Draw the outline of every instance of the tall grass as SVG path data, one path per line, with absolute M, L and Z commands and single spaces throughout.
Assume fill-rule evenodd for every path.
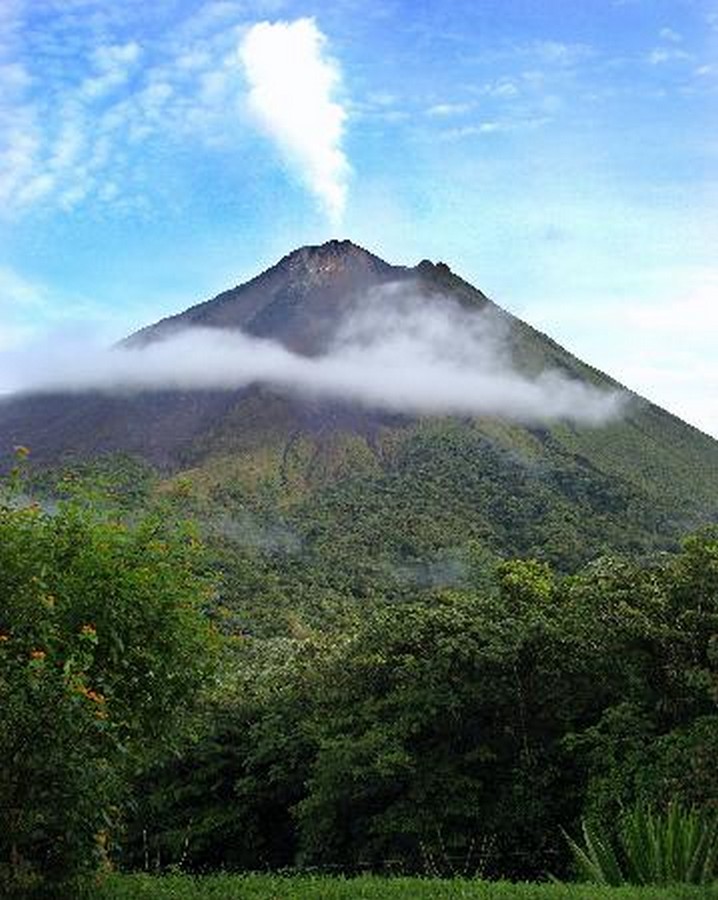
M 90 895 L 91 900 L 718 900 L 718 889 L 689 886 L 668 887 L 640 886 L 609 887 L 583 884 L 531 883 L 515 884 L 468 879 L 390 878 L 371 876 L 348 878 L 303 875 L 291 876 L 249 874 L 195 877 L 179 875 L 156 876 L 146 875 L 111 875 L 101 887 L 95 887 Z
M 679 884 L 710 885 L 718 879 L 718 816 L 695 808 L 686 809 L 674 803 L 663 813 L 644 806 L 637 806 L 624 813 L 614 831 L 597 822 L 582 821 L 582 843 L 566 835 L 580 876 L 586 880 L 605 885 L 635 884 L 642 885 L 672 885 Z

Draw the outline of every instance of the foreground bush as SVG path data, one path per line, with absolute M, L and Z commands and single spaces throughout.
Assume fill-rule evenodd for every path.
M 201 685 L 211 660 L 212 634 L 198 608 L 208 588 L 199 572 L 198 544 L 189 531 L 169 537 L 158 521 L 147 520 L 132 528 L 98 518 L 75 504 L 50 514 L 35 506 L 18 508 L 0 499 L 0 815 L 0 880 L 5 891 L 16 890 L 24 896 L 37 888 L 70 884 L 84 873 L 96 870 L 110 852 L 128 775 L 181 727 L 184 713 Z

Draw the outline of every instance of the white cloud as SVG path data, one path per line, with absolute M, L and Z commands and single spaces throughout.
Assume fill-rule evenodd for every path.
M 429 107 L 426 111 L 427 115 L 434 117 L 447 117 L 464 114 L 471 109 L 471 104 L 465 103 L 440 103 Z
M 22 17 L 22 5 L 21 0 L 4 0 L 0 7 L 0 57 L 9 53 L 20 29 Z
M 496 121 L 486 121 L 484 122 L 446 130 L 442 135 L 443 139 L 452 140 L 462 139 L 467 137 L 492 134 L 506 129 L 506 124 Z
M 593 56 L 594 52 L 592 47 L 584 43 L 567 43 L 551 40 L 541 40 L 533 42 L 527 49 L 529 53 L 533 55 L 546 64 L 570 67 Z
M 493 97 L 506 99 L 516 97 L 519 93 L 519 89 L 513 80 L 507 78 L 503 78 L 489 84 L 484 87 L 483 92 Z
M 26 345 L 33 335 L 33 329 L 29 326 L 25 326 L 13 323 L 7 323 L 0 320 L 0 352 L 8 352 Z M 5 393 L 0 387 L 0 394 Z
M 95 100 L 122 86 L 126 83 L 135 64 L 140 56 L 141 50 L 137 42 L 129 42 L 121 45 L 114 45 L 100 46 L 94 51 L 93 57 L 96 73 L 84 81 L 80 88 L 81 95 L 88 100 Z
M 397 103 L 398 99 L 397 95 L 386 91 L 373 91 L 367 96 L 366 101 L 368 105 L 375 107 L 385 108 L 394 106 Z
M 254 338 L 237 331 L 213 329 L 185 329 L 146 345 L 126 345 L 105 351 L 57 341 L 51 347 L 4 357 L 0 383 L 6 388 L 44 392 L 97 390 L 111 393 L 160 389 L 236 389 L 259 381 L 291 394 L 359 403 L 369 407 L 423 414 L 493 415 L 527 422 L 559 418 L 597 426 L 623 413 L 624 395 L 599 389 L 553 369 L 529 377 L 512 366 L 506 321 L 490 312 L 468 313 L 447 297 L 425 298 L 403 283 L 380 287 L 363 296 L 340 325 L 325 354 L 309 357 L 294 353 L 276 341 Z
M 14 5 L 14 18 L 9 17 L 7 0 L 0 0 L 0 216 L 16 217 L 33 207 L 71 209 L 89 199 L 125 208 L 140 204 L 143 198 L 127 187 L 141 182 L 146 155 L 140 155 L 138 145 L 152 141 L 164 147 L 188 139 L 208 145 L 239 140 L 241 132 L 240 116 L 227 115 L 237 108 L 244 88 L 236 52 L 240 23 L 247 9 L 236 3 L 214 4 L 209 17 L 205 8 L 167 31 L 147 38 L 142 47 L 135 41 L 111 41 L 128 10 L 89 0 L 46 0 L 50 14 L 35 28 L 14 27 L 22 18 L 22 5 Z M 4 40 L 12 23 L 14 40 Z M 93 15 L 78 15 L 85 8 Z
M 0 265 L 0 310 L 18 306 L 24 307 L 41 303 L 44 295 L 44 289 L 36 283 L 29 280 L 9 267 Z
M 0 110 L 0 126 L 2 145 L 0 145 L 0 202 L 7 208 L 12 201 L 18 199 L 36 177 L 36 158 L 40 144 L 33 117 L 28 110 L 16 111 Z
M 683 39 L 681 34 L 672 29 L 668 27 L 664 27 L 659 31 L 659 36 L 662 40 L 667 41 L 673 43 L 680 43 Z
M 46 0 L 50 14 L 34 29 L 21 28 L 23 4 L 0 0 L 0 216 L 18 216 L 35 205 L 69 210 L 89 199 L 128 208 L 143 199 L 133 194 L 155 154 L 141 154 L 140 145 L 152 143 L 166 153 L 171 145 L 199 143 L 222 152 L 236 152 L 248 120 L 241 112 L 248 90 L 237 48 L 246 53 L 254 46 L 253 71 L 263 82 L 255 84 L 249 105 L 299 174 L 333 217 L 338 218 L 345 206 L 349 166 L 340 145 L 347 113 L 332 97 L 339 85 L 339 68 L 325 56 L 325 39 L 312 20 L 258 25 L 246 31 L 247 3 L 233 1 L 208 3 L 163 33 L 146 32 L 143 42 L 112 40 L 112 34 L 132 34 L 128 9 L 89 0 Z M 263 0 L 253 5 L 265 12 L 278 7 L 279 0 Z
M 341 78 L 338 64 L 325 55 L 326 39 L 312 18 L 303 18 L 290 22 L 259 22 L 249 30 L 240 44 L 239 53 L 250 86 L 249 107 L 260 126 L 277 144 L 288 163 L 317 198 L 333 222 L 340 220 L 346 204 L 350 167 L 342 146 L 347 113 L 335 97 Z
M 5 352 L 19 347 L 32 336 L 38 315 L 43 309 L 46 299 L 45 289 L 40 285 L 28 279 L 8 266 L 0 265 L 0 351 Z
M 648 55 L 646 60 L 652 65 L 659 65 L 670 62 L 677 61 L 684 61 L 692 58 L 690 54 L 683 50 L 677 48 L 665 47 L 654 48 Z
M 354 121 L 366 120 L 371 123 L 398 123 L 411 119 L 414 113 L 410 112 L 404 99 L 393 93 L 385 91 L 372 91 L 360 100 L 347 101 L 346 110 L 349 117 Z
M 527 115 L 525 116 L 506 117 L 449 129 L 445 130 L 440 136 L 445 140 L 455 140 L 475 136 L 482 136 L 500 133 L 513 133 L 536 130 L 543 127 L 553 121 L 549 115 Z

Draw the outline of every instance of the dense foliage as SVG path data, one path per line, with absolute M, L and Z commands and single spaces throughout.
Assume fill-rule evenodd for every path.
M 197 540 L 190 531 L 169 533 L 159 520 L 148 518 L 130 528 L 114 519 L 99 518 L 78 505 L 65 505 L 49 513 L 37 505 L 19 506 L 0 501 L 0 795 L 2 827 L 0 831 L 0 883 L 26 896 L 35 887 L 68 884 L 83 872 L 93 871 L 112 854 L 121 806 L 130 778 L 179 732 L 211 663 L 214 638 L 198 607 L 207 599 L 208 582 L 200 571 Z
M 718 531 L 695 533 L 677 551 L 647 553 L 649 513 L 622 542 L 631 555 L 595 554 L 618 528 L 618 512 L 634 495 L 585 488 L 586 524 L 551 500 L 556 471 L 517 472 L 504 512 L 488 506 L 507 467 L 486 451 L 460 499 L 454 488 L 476 448 L 462 432 L 420 436 L 395 457 L 391 473 L 357 476 L 283 503 L 288 486 L 270 478 L 205 483 L 201 474 L 160 480 L 128 459 L 113 459 L 89 468 L 68 467 L 54 484 L 49 473 L 34 484 L 63 499 L 58 508 L 3 506 L 0 524 L 1 676 L 10 711 L 2 737 L 12 831 L 0 838 L 6 865 L 55 872 L 92 867 L 98 859 L 129 869 L 241 870 L 317 867 L 332 874 L 365 871 L 520 878 L 569 877 L 576 873 L 566 833 L 578 840 L 583 819 L 616 842 L 615 825 L 629 809 L 693 808 L 710 817 L 718 805 Z M 161 744 L 190 713 L 211 653 L 207 618 L 222 638 L 222 679 L 207 683 L 201 714 L 168 753 Z M 199 564 L 194 530 L 167 531 L 183 516 L 193 516 L 208 548 Z M 459 469 L 443 482 L 433 442 L 440 439 Z M 425 506 L 413 503 L 423 474 L 433 494 Z M 561 490 L 581 493 L 568 467 Z M 532 558 L 507 560 L 513 541 Z
M 718 784 L 714 763 L 718 724 L 718 539 L 709 533 L 688 539 L 682 552 L 639 564 L 605 558 L 573 577 L 556 576 L 544 562 L 512 562 L 501 565 L 494 588 L 439 591 L 419 602 L 383 604 L 337 635 L 309 634 L 293 639 L 235 639 L 238 681 L 216 698 L 213 728 L 184 757 L 147 775 L 137 816 L 131 860 L 148 853 L 162 865 L 181 859 L 190 868 L 222 866 L 249 868 L 300 864 L 352 871 L 364 868 L 449 874 L 465 871 L 522 878 L 569 873 L 570 855 L 560 829 L 575 829 L 583 812 L 611 824 L 622 807 L 637 800 L 663 807 L 675 800 L 717 806 Z

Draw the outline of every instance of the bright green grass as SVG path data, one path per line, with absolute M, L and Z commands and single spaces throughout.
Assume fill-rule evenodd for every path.
M 718 885 L 710 888 L 675 887 L 671 888 L 606 888 L 593 885 L 527 884 L 494 883 L 459 879 L 448 880 L 365 877 L 348 879 L 329 877 L 253 875 L 239 876 L 224 875 L 195 878 L 178 875 L 156 877 L 144 875 L 114 876 L 94 896 L 99 900 L 215 900 L 443 900 L 447 898 L 465 898 L 469 900 L 709 900 L 718 899 Z

